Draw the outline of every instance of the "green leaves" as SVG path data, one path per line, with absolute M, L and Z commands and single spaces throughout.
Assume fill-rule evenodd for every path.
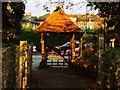
M 107 83 L 106 84 L 105 86 L 108 88 L 114 88 L 115 89 L 117 87 L 119 79 L 118 76 L 119 78 L 120 68 L 120 48 L 112 48 L 114 49 L 109 49 L 104 53 L 103 58 L 102 70 L 105 74 L 106 72 L 105 77 L 107 77 L 106 80 L 103 81 Z M 107 82 L 108 81 L 110 82 Z
M 21 25 L 20 23 L 22 19 L 24 12 L 25 8 L 25 4 L 24 6 L 23 2 L 9 2 L 11 3 L 7 2 L 3 2 L 2 5 L 2 24 L 3 34 L 2 32 L 3 38 L 2 36 L 3 43 L 10 44 L 8 43 L 13 44 L 19 44 L 20 35 L 21 31 L 20 32 Z
M 96 2 L 95 4 L 94 2 L 95 8 L 95 9 L 99 9 L 99 15 L 105 19 L 105 23 L 107 23 L 107 26 L 105 28 L 107 32 L 106 35 L 107 40 L 111 39 L 112 37 L 112 39 L 115 38 L 116 39 L 116 43 L 115 41 L 117 47 L 119 47 L 120 45 L 120 37 L 119 39 L 120 35 L 120 31 L 119 33 L 120 29 L 119 27 L 120 25 L 120 14 L 119 10 L 120 6 L 120 2 Z M 109 32 L 111 29 L 113 33 L 109 34 Z

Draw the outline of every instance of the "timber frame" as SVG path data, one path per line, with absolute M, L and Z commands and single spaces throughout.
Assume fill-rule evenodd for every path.
M 40 64 L 41 67 L 46 67 L 47 65 L 46 60 L 47 62 L 47 52 L 46 47 L 47 49 L 46 45 L 45 40 L 46 42 L 46 33 L 65 33 L 70 34 L 71 40 L 70 39 L 71 51 L 72 52 L 71 55 L 72 58 L 71 62 L 74 63 L 75 61 L 76 56 L 75 55 L 75 44 L 76 46 L 75 41 L 75 34 L 80 33 L 82 34 L 81 37 L 83 34 L 83 33 L 81 29 L 73 23 L 67 14 L 65 14 L 65 13 L 62 9 L 60 5 L 58 5 L 51 15 L 41 24 L 35 29 L 36 32 L 41 33 L 41 41 L 40 39 L 41 46 L 42 56 L 42 60 Z

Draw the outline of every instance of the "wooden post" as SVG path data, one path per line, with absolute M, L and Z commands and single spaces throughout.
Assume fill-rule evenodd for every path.
M 42 53 L 41 51 L 42 55 L 42 59 L 39 65 L 39 67 L 46 67 L 47 65 L 47 60 L 46 62 L 47 58 L 46 59 L 47 55 L 46 51 L 45 38 L 45 33 L 41 33 L 41 47 Z
M 4 85 L 3 86 L 5 87 L 2 87 L 6 89 L 7 87 L 6 83 L 7 85 L 6 80 L 3 81 Z
M 27 83 L 28 76 L 27 78 L 28 72 L 28 68 L 27 70 L 28 65 L 28 61 L 27 60 L 23 63 L 25 63 L 25 81 L 24 82 L 26 83 L 23 84 L 25 89 L 26 87 L 27 89 L 28 81 Z M 28 53 L 29 52 L 25 51 L 25 55 L 26 53 L 25 57 L 26 59 L 30 59 L 28 57 Z M 29 47 L 26 47 L 26 51 L 28 48 Z
M 75 61 L 75 55 L 76 57 L 75 49 L 75 45 L 76 47 L 75 42 L 76 44 L 75 38 L 75 34 L 73 34 L 71 41 L 70 40 L 72 51 L 71 49 L 72 55 L 72 60 L 71 60 L 74 64 Z
M 20 86 L 18 87 L 23 88 L 23 75 L 22 77 L 23 72 L 23 68 L 24 58 L 25 60 L 24 55 L 24 50 L 23 52 L 24 48 L 24 45 L 27 44 L 27 41 L 20 41 L 20 54 L 19 67 L 19 74 Z
M 81 37 L 80 40 L 80 55 L 82 58 L 83 48 L 83 37 Z
M 42 59 L 44 59 L 44 37 L 42 32 L 41 34 L 41 47 Z
M 104 37 L 99 37 L 99 53 L 98 66 L 98 82 L 100 86 L 100 90 L 103 90 L 102 81 L 103 83 L 103 76 L 104 78 L 102 71 L 102 62 L 103 60 L 102 56 L 104 52 Z

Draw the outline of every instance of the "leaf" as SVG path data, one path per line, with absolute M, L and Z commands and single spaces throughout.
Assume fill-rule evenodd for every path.
M 116 71 L 115 74 L 117 77 L 119 73 L 119 71 Z

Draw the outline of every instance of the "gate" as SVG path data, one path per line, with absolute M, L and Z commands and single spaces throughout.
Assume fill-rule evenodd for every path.
M 60 55 L 56 52 L 53 51 L 53 52 L 47 54 L 47 66 L 54 67 L 68 67 L 69 65 L 67 61 L 68 60 L 64 58 L 66 57 Z

